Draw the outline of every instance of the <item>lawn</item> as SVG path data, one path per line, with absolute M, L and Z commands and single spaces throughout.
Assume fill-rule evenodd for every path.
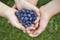
M 34 38 L 30 37 L 25 33 L 24 33 L 20 30 L 14 27 L 10 24 L 9 24 L 7 19 L 2 17 L 0 17 L 0 40 L 60 40 L 60 14 L 56 14 L 58 15 L 53 16 L 50 20 L 48 25 L 46 29 L 42 34 L 37 37 Z M 37 7 L 39 7 L 43 5 L 44 5 L 50 1 L 52 0 L 39 0 Z M 0 0 L 1 1 L 8 5 L 9 6 L 11 6 L 15 3 L 11 0 Z

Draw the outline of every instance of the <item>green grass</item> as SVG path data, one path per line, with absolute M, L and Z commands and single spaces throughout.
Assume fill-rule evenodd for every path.
M 35 38 L 32 38 L 28 36 L 28 35 L 24 33 L 20 30 L 14 27 L 10 24 L 8 24 L 8 20 L 2 17 L 0 17 L 0 40 L 60 40 L 60 14 L 58 14 L 51 18 L 50 22 L 49 20 L 49 23 L 46 29 L 42 34 Z M 38 6 L 39 7 L 43 5 L 44 5 L 50 1 L 52 0 L 39 0 L 37 7 Z M 11 0 L 0 0 L 1 1 L 8 5 L 9 6 L 11 6 L 15 3 Z

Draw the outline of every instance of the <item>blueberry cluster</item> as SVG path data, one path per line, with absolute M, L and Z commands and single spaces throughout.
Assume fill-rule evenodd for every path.
M 17 17 L 20 23 L 22 23 L 22 25 L 26 28 L 30 26 L 32 24 L 34 24 L 35 19 L 36 21 L 37 16 L 36 12 L 32 10 L 24 9 L 24 8 L 20 10 L 15 13 L 15 14 Z

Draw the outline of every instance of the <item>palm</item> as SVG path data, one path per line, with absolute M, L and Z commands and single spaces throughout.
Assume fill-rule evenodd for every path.
M 35 22 L 35 25 L 31 25 L 31 27 L 27 28 L 27 30 L 35 29 L 35 27 L 37 27 L 38 26 L 38 23 L 40 19 L 39 9 L 33 5 L 29 3 L 26 0 L 25 2 L 21 3 L 21 1 L 18 1 L 16 2 L 16 0 L 15 1 L 16 2 L 16 5 L 14 6 L 14 8 L 17 8 L 19 10 L 23 8 L 26 8 L 26 9 L 33 10 L 36 12 L 37 15 L 39 16 L 37 18 Z M 37 0 L 36 3 L 37 3 Z M 34 27 L 34 26 L 36 26 Z M 31 2 L 31 1 L 30 2 Z
M 47 26 L 48 22 L 51 17 L 50 16 L 45 10 L 44 12 L 44 8 L 41 7 L 40 10 L 41 17 L 40 18 L 40 24 L 39 28 L 33 31 L 27 31 L 28 33 L 31 37 L 35 37 L 42 33 L 45 29 Z
M 22 29 L 20 30 L 25 30 L 21 23 L 18 22 L 20 21 L 18 21 L 16 16 L 15 15 L 16 10 L 14 9 L 9 9 L 11 10 L 7 10 L 6 14 L 8 15 L 6 15 L 10 23 L 17 28 Z

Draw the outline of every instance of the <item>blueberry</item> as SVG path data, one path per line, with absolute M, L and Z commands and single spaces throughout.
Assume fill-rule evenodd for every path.
M 34 17 L 34 20 L 38 19 L 36 18 L 38 17 Z
M 19 18 L 18 21 L 19 19 L 19 23 L 22 23 L 23 21 L 22 22 Z
M 34 14 L 34 12 L 30 11 L 30 14 Z
M 21 20 L 24 20 L 24 17 L 20 17 Z
M 30 24 L 32 24 L 31 20 L 29 23 Z
M 22 12 L 21 14 L 20 12 L 20 16 L 23 16 Z
M 26 10 L 26 13 L 29 14 L 30 12 L 30 10 Z
M 25 23 L 22 25 L 26 28 L 30 25 Z
M 25 9 L 21 9 L 23 10 L 19 10 L 24 13 L 25 11 Z
M 26 17 L 25 16 L 24 20 L 28 20 L 30 18 Z
M 26 29 L 28 26 L 29 25 L 24 24 L 26 25 L 22 25 L 25 26 Z
M 34 19 L 32 18 L 31 16 L 30 20 Z
M 28 15 L 26 13 L 22 16 L 26 17 Z
M 18 10 L 16 13 L 15 11 L 15 15 L 18 16 L 19 16 Z
M 32 17 L 30 16 L 32 15 L 28 14 L 29 17 Z

